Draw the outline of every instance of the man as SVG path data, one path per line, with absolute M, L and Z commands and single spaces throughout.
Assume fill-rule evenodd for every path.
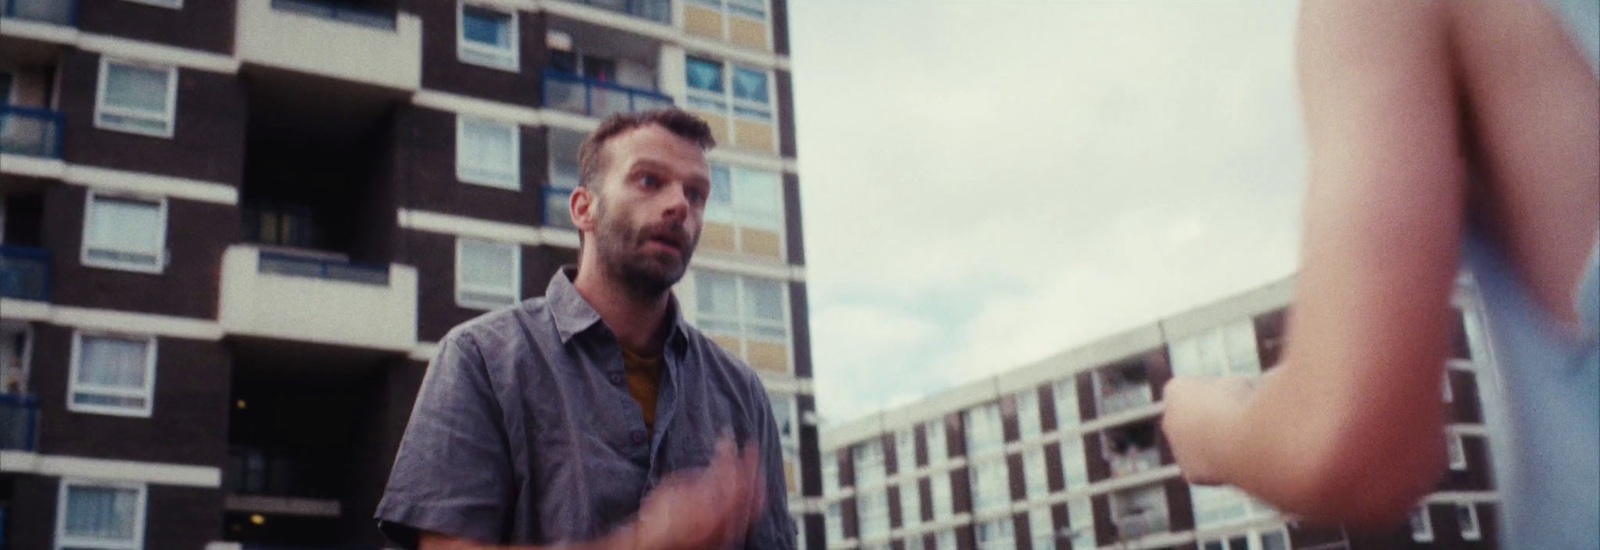
M 683 276 L 698 240 L 711 183 L 705 151 L 715 144 L 706 123 L 682 110 L 670 109 L 608 117 L 579 149 L 580 182 L 569 198 L 569 213 L 580 235 L 579 266 L 565 267 L 552 278 L 544 297 L 484 315 L 449 332 L 426 375 L 376 516 L 383 531 L 402 546 L 427 550 L 479 549 L 488 547 L 628 549 L 793 548 L 795 531 L 787 512 L 780 441 L 768 397 L 752 370 L 683 321 L 670 288 Z

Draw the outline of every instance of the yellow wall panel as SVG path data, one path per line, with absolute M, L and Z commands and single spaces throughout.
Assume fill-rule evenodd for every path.
M 786 374 L 790 372 L 789 363 L 789 355 L 787 345 L 753 341 L 746 341 L 748 351 L 746 359 L 752 368 L 780 374 Z
M 769 123 L 753 121 L 742 119 L 735 119 L 735 147 L 773 153 L 777 153 L 777 149 L 773 134 L 773 126 Z
M 735 356 L 740 356 L 740 346 L 741 340 L 737 337 L 719 334 L 712 334 L 708 333 L 707 335 L 710 339 Z
M 726 115 L 718 114 L 702 110 L 694 109 L 689 109 L 692 113 L 701 118 L 707 123 L 711 130 L 714 138 L 719 146 L 726 146 L 734 144 L 729 140 L 728 123 L 728 119 Z
M 729 38 L 732 43 L 739 46 L 769 51 L 770 47 L 767 40 L 767 28 L 764 22 L 735 16 L 729 18 Z
M 782 250 L 779 236 L 776 232 L 758 229 L 742 228 L 740 232 L 741 252 L 748 255 L 772 258 L 782 260 Z
M 796 467 L 792 460 L 784 459 L 784 472 L 788 493 L 791 495 L 799 495 L 801 488 L 797 478 Z
M 716 10 L 696 5 L 684 5 L 684 28 L 690 34 L 723 40 L 723 27 L 722 14 Z
M 723 252 L 733 252 L 736 250 L 733 226 L 714 222 L 705 222 L 699 242 L 699 248 Z

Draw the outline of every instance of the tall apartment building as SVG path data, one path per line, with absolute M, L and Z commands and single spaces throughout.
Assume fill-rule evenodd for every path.
M 1097 548 L 1223 550 L 1458 548 L 1495 548 L 1497 495 L 1491 480 L 1486 428 L 1479 395 L 1493 399 L 1493 359 L 1485 340 L 1480 307 L 1469 280 L 1464 279 L 1453 300 L 1460 316 L 1443 386 L 1448 416 L 1449 468 L 1436 490 L 1414 509 L 1409 528 L 1374 534 L 1301 524 L 1234 489 L 1192 486 L 1183 480 L 1159 427 L 1163 384 L 1176 375 L 1258 375 L 1275 364 L 1282 353 L 1292 280 L 1284 281 L 1072 349 L 1027 366 L 967 384 L 918 402 L 827 429 L 822 440 L 828 545 L 830 549 L 960 550 Z
M 370 519 L 429 360 L 451 326 L 542 292 L 558 266 L 575 261 L 578 238 L 565 214 L 566 196 L 577 181 L 576 149 L 605 115 L 677 104 L 707 119 L 721 145 L 710 153 L 714 185 L 698 255 L 677 292 L 686 317 L 755 368 L 767 386 L 783 435 L 790 500 L 807 548 L 822 549 L 824 527 L 813 398 L 785 0 L 0 0 L 0 330 L 4 390 L 0 404 L 0 544 L 9 549 L 360 548 L 384 545 Z

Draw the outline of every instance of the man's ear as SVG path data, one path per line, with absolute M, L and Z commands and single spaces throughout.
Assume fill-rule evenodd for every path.
M 597 205 L 596 199 L 598 198 L 590 188 L 581 185 L 574 188 L 569 197 L 569 215 L 575 228 L 582 232 L 593 232 L 595 227 L 595 209 Z

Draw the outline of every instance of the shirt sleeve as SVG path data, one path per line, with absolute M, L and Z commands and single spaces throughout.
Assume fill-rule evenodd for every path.
M 502 542 L 507 512 L 513 500 L 512 470 L 502 416 L 483 358 L 470 334 L 462 333 L 446 338 L 425 375 L 393 465 L 386 489 L 374 515 L 382 532 L 403 548 L 415 549 L 422 531 L 492 543 Z
M 797 529 L 787 507 L 788 494 L 783 462 L 783 449 L 770 400 L 764 388 L 759 382 L 754 382 L 752 391 L 758 403 L 756 423 L 753 431 L 760 446 L 762 472 L 766 484 L 764 509 L 760 517 L 755 523 L 744 547 L 748 550 L 796 550 Z

